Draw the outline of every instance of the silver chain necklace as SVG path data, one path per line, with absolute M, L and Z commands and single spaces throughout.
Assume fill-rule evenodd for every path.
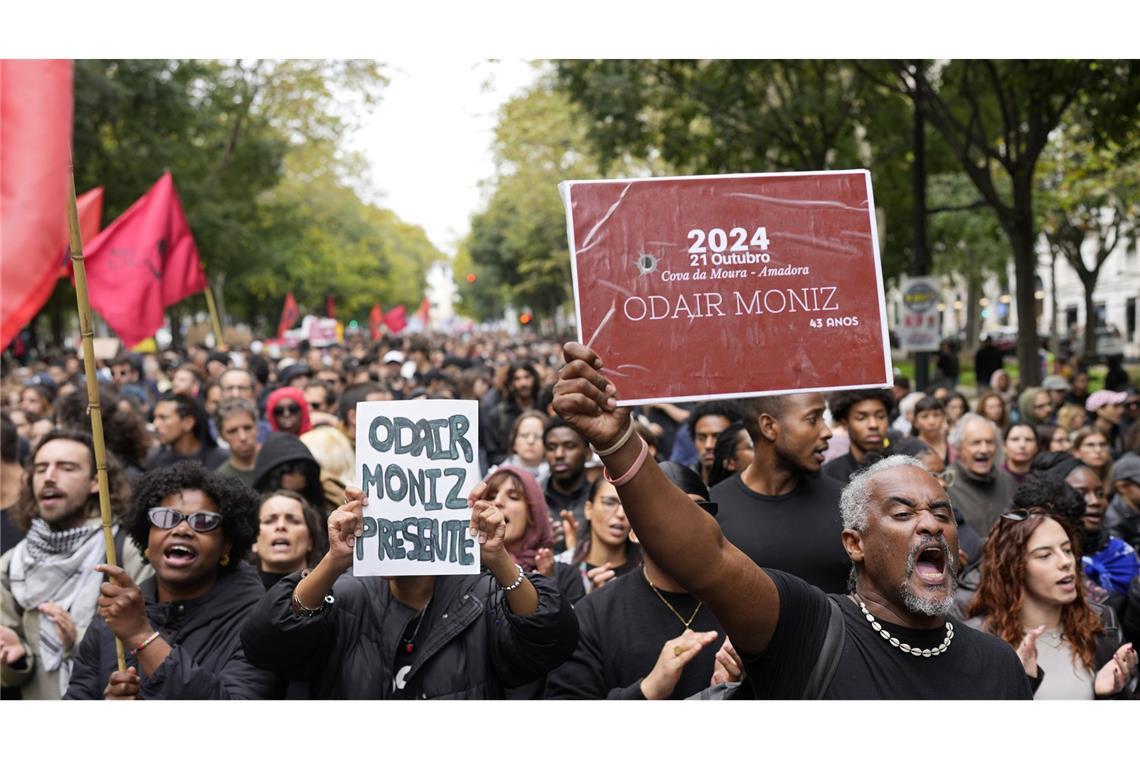
M 891 635 L 875 618 L 867 609 L 861 597 L 855 596 L 863 613 L 873 629 L 879 633 L 889 644 L 903 652 L 918 657 L 924 657 L 928 658 L 940 655 L 946 651 L 951 644 L 954 634 L 953 626 L 948 620 L 945 624 L 947 633 L 943 641 L 939 646 L 932 648 L 925 648 L 913 647 L 905 643 L 900 642 L 898 638 Z

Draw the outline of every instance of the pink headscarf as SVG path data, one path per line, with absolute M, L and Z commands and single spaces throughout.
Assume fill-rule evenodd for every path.
M 542 491 L 533 475 L 524 469 L 515 466 L 505 465 L 498 468 L 488 476 L 487 480 L 501 473 L 510 475 L 521 485 L 529 511 L 529 521 L 521 541 L 522 547 L 518 552 L 513 554 L 515 560 L 527 573 L 536 570 L 535 555 L 540 548 L 553 548 L 553 532 L 549 509 Z
M 300 406 L 300 413 L 301 425 L 296 434 L 301 435 L 309 431 L 312 427 L 310 416 L 310 408 L 301 391 L 294 387 L 282 387 L 271 392 L 266 402 L 266 413 L 271 429 L 275 431 L 281 430 L 273 413 L 276 406 L 286 399 L 294 400 Z

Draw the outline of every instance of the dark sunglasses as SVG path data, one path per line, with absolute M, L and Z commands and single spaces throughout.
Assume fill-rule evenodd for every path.
M 197 512 L 186 515 L 173 508 L 156 507 L 148 509 L 147 514 L 149 520 L 152 525 L 163 530 L 168 530 L 172 529 L 185 519 L 191 529 L 198 533 L 205 533 L 215 530 L 221 525 L 222 515 L 215 512 Z
M 1031 516 L 1038 515 L 1045 515 L 1049 514 L 1049 510 L 1039 507 L 1031 508 L 1020 508 L 1009 511 L 1001 515 L 1001 518 L 1015 522 L 1019 522 L 1024 520 Z
M 718 512 L 718 503 L 705 500 L 697 500 L 695 503 L 711 515 L 715 517 Z
M 300 412 L 300 407 L 295 405 L 280 405 L 275 408 L 273 413 L 275 417 L 286 416 L 297 416 Z

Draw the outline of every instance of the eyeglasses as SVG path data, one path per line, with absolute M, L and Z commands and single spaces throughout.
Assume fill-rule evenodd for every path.
M 1050 511 L 1041 507 L 1032 507 L 1030 508 L 1020 508 L 1011 510 L 1001 515 L 1001 518 L 1015 522 L 1019 522 L 1024 520 L 1031 516 L 1038 515 L 1046 515 Z
M 520 440 L 528 442 L 533 442 L 538 441 L 542 439 L 542 434 L 536 433 L 530 432 L 532 433 L 520 433 L 516 436 L 516 440 Z
M 1033 406 L 1034 409 L 1038 409 L 1051 408 L 1052 404 L 1048 402 L 1043 403 L 1035 404 Z
M 181 522 L 185 520 L 191 529 L 198 533 L 205 533 L 215 530 L 221 525 L 222 515 L 215 512 L 197 512 L 186 515 L 173 508 L 156 507 L 148 509 L 147 513 L 148 519 L 153 526 L 165 530 L 173 529 Z
M 252 385 L 222 385 L 221 388 L 224 393 L 239 393 L 252 391 L 253 389 Z
M 295 405 L 279 405 L 275 408 L 273 413 L 275 417 L 288 416 L 297 416 L 300 412 L 300 407 Z

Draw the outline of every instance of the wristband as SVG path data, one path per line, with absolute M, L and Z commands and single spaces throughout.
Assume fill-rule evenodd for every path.
M 508 586 L 502 586 L 500 583 L 500 588 L 505 592 L 510 592 L 518 588 L 522 583 L 524 579 L 524 572 L 520 565 L 516 564 L 518 571 L 518 576 L 512 584 Z
M 633 479 L 638 473 L 643 465 L 649 453 L 649 448 L 646 442 L 639 435 L 639 440 L 641 443 L 641 449 L 635 461 L 626 473 L 616 479 L 611 476 L 606 468 L 603 469 L 603 474 L 607 481 L 616 487 L 623 486 Z
M 149 636 L 137 647 L 130 650 L 130 655 L 135 656 L 160 636 L 159 632 L 155 631 Z
M 631 416 L 626 431 L 621 435 L 616 443 L 610 447 L 603 450 L 600 450 L 592 446 L 591 447 L 598 456 L 607 456 L 612 454 L 619 450 L 629 439 L 633 433 L 634 429 L 634 423 Z

